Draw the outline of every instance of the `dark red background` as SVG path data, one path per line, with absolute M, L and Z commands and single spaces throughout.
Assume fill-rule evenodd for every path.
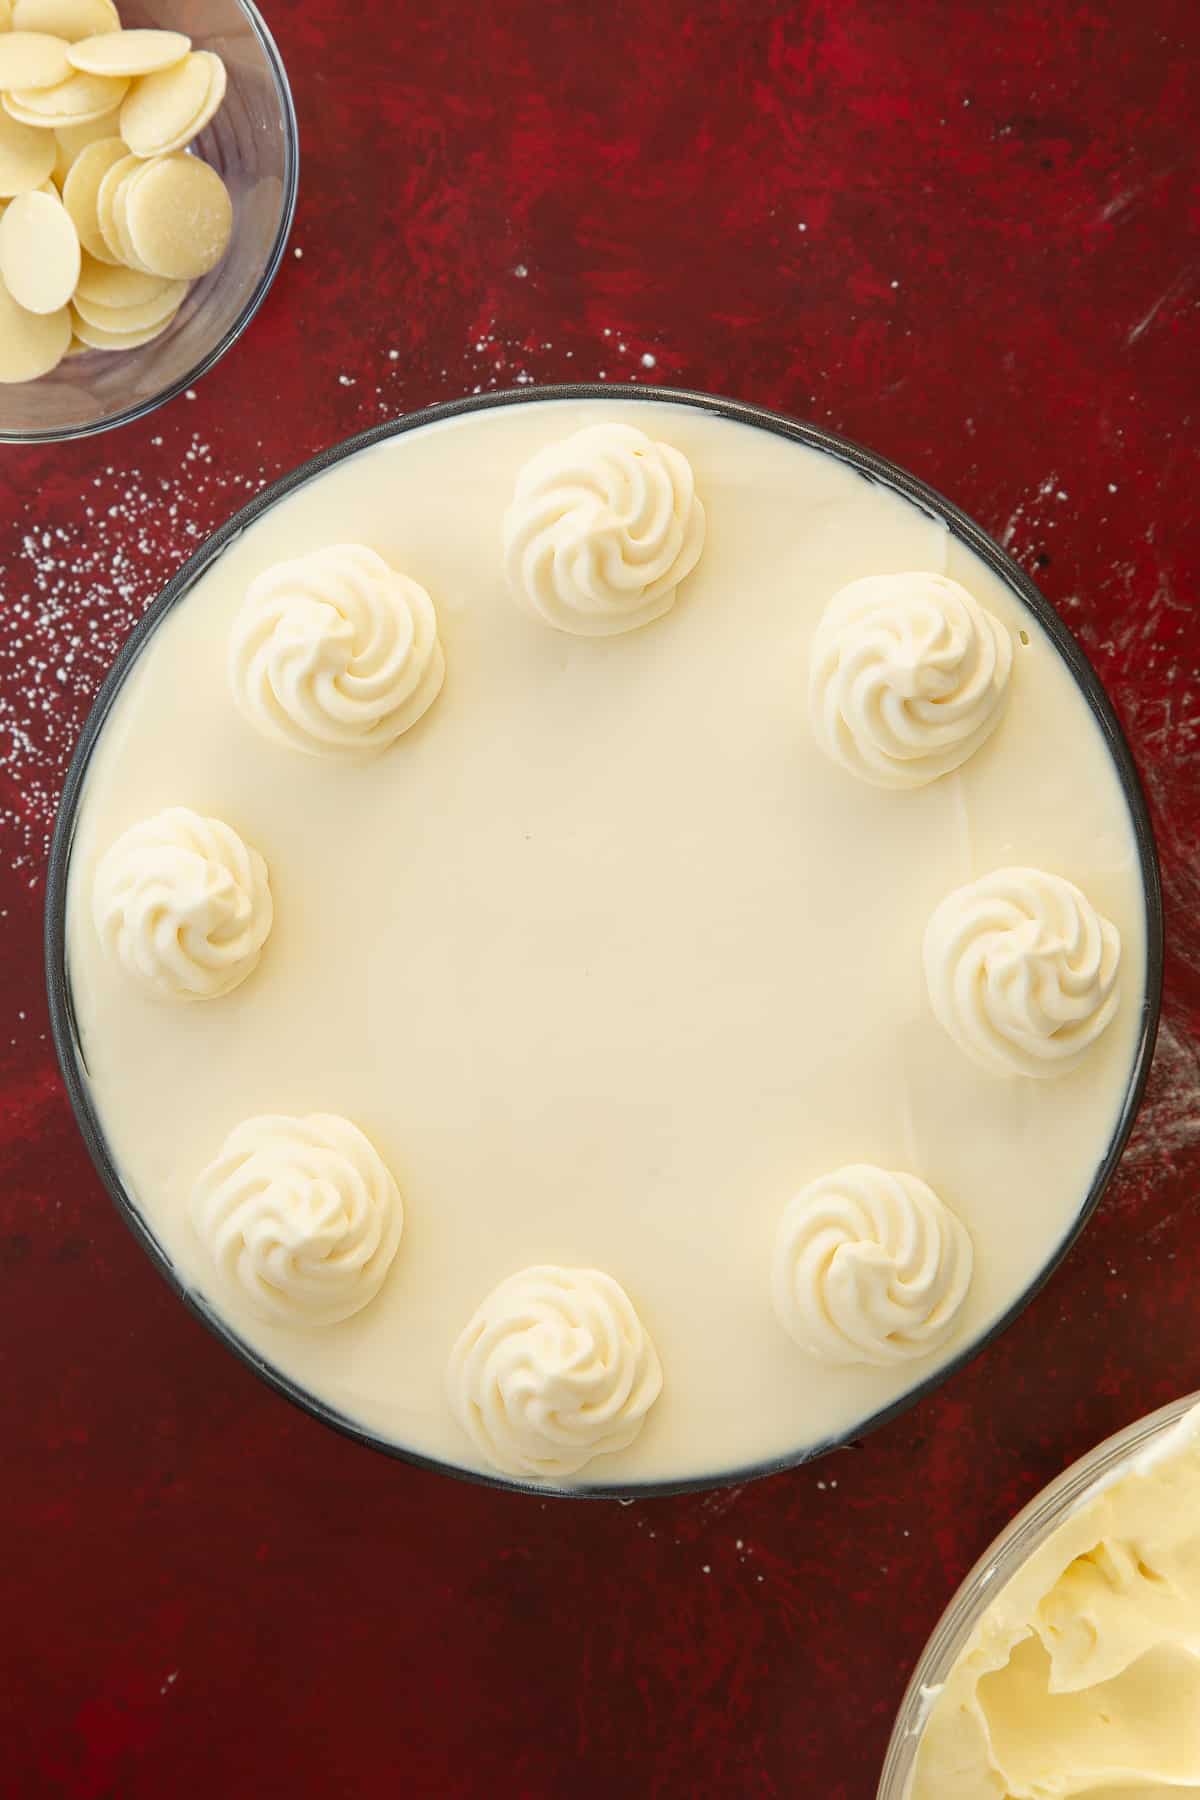
M 797 1793 L 868 1800 L 906 1674 L 955 1583 L 1007 1516 L 1068 1460 L 1114 1428 L 1200 1382 L 1200 1055 L 1200 848 L 1196 422 L 1200 280 L 1195 72 L 1200 26 L 1195 0 L 966 6 L 957 0 L 841 0 L 779 8 L 737 0 L 449 0 L 276 3 L 268 9 L 294 83 L 304 143 L 295 246 L 251 332 L 189 398 L 124 431 L 74 446 L 0 453 L 0 1792 L 85 1797 Z M 43 869 L 52 808 L 75 734 L 118 642 L 186 552 L 266 479 L 379 417 L 485 387 L 597 377 L 686 383 L 776 405 L 876 446 L 954 497 L 1013 550 L 1081 638 L 1117 701 L 1147 782 L 1163 849 L 1171 947 L 1161 1052 L 1135 1141 L 1098 1216 L 1063 1270 L 1003 1340 L 900 1422 L 811 1468 L 710 1497 L 580 1506 L 487 1492 L 393 1464 L 338 1439 L 269 1394 L 183 1311 L 101 1193 L 70 1119 L 48 1042 L 39 946 Z

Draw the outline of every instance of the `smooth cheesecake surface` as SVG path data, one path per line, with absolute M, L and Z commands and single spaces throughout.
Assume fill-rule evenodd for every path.
M 271 1364 L 357 1423 L 420 1454 L 492 1473 L 447 1403 L 446 1368 L 458 1336 L 487 1294 L 520 1270 L 549 1264 L 606 1271 L 630 1296 L 661 1360 L 662 1388 L 635 1441 L 588 1463 L 581 1484 L 687 1479 L 785 1458 L 845 1433 L 932 1374 L 1014 1303 L 1070 1230 L 1108 1143 L 1128 1085 L 1145 987 L 1145 908 L 1130 816 L 1101 734 L 1059 653 L 1019 602 L 939 521 L 824 454 L 684 405 L 580 400 L 503 407 L 418 429 L 349 458 L 277 505 L 229 547 L 150 638 L 108 718 L 89 771 L 71 860 L 67 939 L 72 995 L 96 1109 L 126 1186 L 177 1270 Z M 258 731 L 229 691 L 228 644 L 248 587 L 281 560 L 349 542 L 365 545 L 433 598 L 446 671 L 436 701 L 371 759 L 306 756 Z M 827 602 L 850 582 L 917 569 L 953 577 L 1012 635 L 1013 665 L 1004 718 L 961 766 L 914 790 L 875 787 L 829 758 L 809 728 L 809 650 Z M 245 1118 L 342 1115 L 367 1135 L 403 1193 L 403 1241 L 371 1304 L 325 1329 L 263 1322 L 207 1258 L 189 1209 L 196 1178 Z M 686 457 L 707 519 L 704 545 L 668 612 L 613 635 L 575 636 L 514 605 L 505 580 L 504 519 L 522 466 L 568 434 L 607 422 L 634 426 Z M 933 1015 L 921 955 L 928 921 L 950 891 L 1011 866 L 1050 871 L 1078 887 L 1121 934 L 1121 1000 L 1084 1058 L 1049 1081 L 997 1075 L 971 1061 Z M 973 1244 L 972 1278 L 949 1338 L 926 1356 L 884 1367 L 827 1365 L 783 1331 L 771 1301 L 773 1243 L 788 1200 L 831 1170 L 863 1163 L 911 1173 L 949 1205 Z M 274 924 L 252 974 L 215 1000 L 175 1007 L 133 987 L 95 932 L 91 895 L 102 854 L 131 825 L 174 806 L 228 822 L 268 865 Z

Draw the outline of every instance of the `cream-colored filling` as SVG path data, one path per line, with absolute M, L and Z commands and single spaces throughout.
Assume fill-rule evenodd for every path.
M 597 1270 L 621 1285 L 661 1362 L 663 1387 L 635 1440 L 590 1462 L 576 1480 L 618 1482 L 701 1476 L 787 1456 L 846 1432 L 929 1375 L 1012 1303 L 1069 1230 L 1108 1141 L 1128 1080 L 1144 983 L 1144 906 L 1129 817 L 1098 729 L 1051 643 L 1000 582 L 927 515 L 823 455 L 683 406 L 569 400 L 485 412 L 402 436 L 322 474 L 239 537 L 154 635 L 121 693 L 90 766 L 72 858 L 67 935 L 74 1000 L 96 1104 L 127 1185 L 174 1265 L 269 1362 L 365 1427 L 419 1452 L 478 1469 L 488 1464 L 447 1400 L 446 1368 L 458 1338 L 498 1284 L 527 1269 Z M 231 636 L 248 587 L 273 564 L 336 544 L 365 544 L 432 597 L 447 673 L 435 705 L 375 757 L 299 756 L 239 711 L 227 669 Z M 961 767 L 915 790 L 880 789 L 834 763 L 813 737 L 808 714 L 810 641 L 829 599 L 853 579 L 916 569 L 949 575 L 1013 635 L 1013 664 L 1003 719 Z M 338 1114 L 365 1133 L 404 1195 L 404 1237 L 377 1296 L 352 1317 L 317 1330 L 266 1323 L 215 1270 L 189 1216 L 194 1181 L 245 1118 Z M 505 568 L 504 521 L 523 465 L 586 425 L 631 425 L 686 457 L 707 522 L 703 552 L 664 617 L 612 636 L 575 636 L 514 604 Z M 1075 1067 L 1050 1082 L 993 1075 L 968 1058 L 932 1014 L 921 959 L 927 921 L 950 891 L 1013 864 L 1065 876 L 1122 935 L 1121 992 L 1115 1016 Z M 808 1184 L 859 1163 L 923 1181 L 970 1233 L 974 1270 L 946 1338 L 933 1333 L 928 1356 L 840 1366 L 818 1361 L 782 1328 L 772 1302 L 772 1259 L 784 1208 Z M 196 1006 L 146 995 L 104 951 L 90 914 L 98 858 L 127 827 L 177 805 L 225 822 L 267 860 L 275 919 L 257 969 L 234 991 Z
M 1151 1450 L 1093 1490 L 1005 1586 L 987 1610 L 932 1705 L 919 1749 L 910 1800 L 1142 1800 L 1200 1792 L 1200 1414 L 1198 1408 Z

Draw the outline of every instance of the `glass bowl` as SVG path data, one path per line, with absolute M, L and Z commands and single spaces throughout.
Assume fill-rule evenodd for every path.
M 35 381 L 0 386 L 0 441 L 35 443 L 82 437 L 135 420 L 194 384 L 241 335 L 266 295 L 281 261 L 295 209 L 299 162 L 298 129 L 290 90 L 279 52 L 252 0 L 120 0 L 122 24 L 127 28 L 151 26 L 186 32 L 195 48 L 217 52 L 227 68 L 227 91 L 222 107 L 194 143 L 195 152 L 220 173 L 233 199 L 233 232 L 226 256 L 209 274 L 192 285 L 171 327 L 141 348 L 118 352 L 91 351 L 64 359 L 52 373 Z
M 1200 1400 L 1195 1392 L 1145 1416 L 1109 1438 L 1064 1471 L 1013 1518 L 963 1580 L 930 1637 L 915 1668 L 898 1711 L 877 1790 L 876 1800 L 906 1800 L 929 1704 L 929 1691 L 942 1685 L 985 1612 L 1003 1588 L 1064 1521 L 1097 1482 L 1110 1475 L 1173 1428 Z
M 1160 1007 L 1163 954 L 1162 898 L 1152 828 L 1138 775 L 1113 708 L 1086 657 L 1054 609 L 1005 551 L 965 514 L 921 481 L 872 452 L 826 431 L 759 406 L 673 388 L 602 383 L 515 389 L 452 401 L 374 427 L 316 456 L 262 491 L 194 553 L 146 612 L 121 650 L 84 726 L 66 778 L 50 852 L 45 907 L 45 955 L 52 1034 L 69 1098 L 93 1163 L 127 1223 L 169 1283 L 219 1338 L 273 1388 L 331 1427 L 392 1456 L 487 1485 L 546 1495 L 624 1499 L 738 1484 L 810 1461 L 888 1421 L 948 1378 L 1012 1323 L 1057 1267 L 1094 1211 L 1115 1169 L 1136 1115 L 1149 1071 Z M 185 1286 L 120 1177 L 93 1100 L 73 1011 L 66 953 L 66 902 L 72 839 L 88 767 L 114 702 L 156 628 L 245 529 L 277 503 L 335 465 L 385 440 L 469 413 L 502 407 L 581 399 L 689 406 L 811 447 L 910 501 L 934 518 L 988 566 L 1045 630 L 1071 673 L 1103 738 L 1124 794 L 1136 842 L 1146 920 L 1146 976 L 1136 1046 L 1124 1099 L 1086 1196 L 1069 1229 L 1032 1282 L 1004 1312 L 956 1354 L 873 1415 L 858 1419 L 834 1440 L 804 1443 L 780 1459 L 672 1481 L 556 1487 L 546 1483 L 523 1483 L 432 1460 L 375 1433 L 342 1414 L 253 1350 L 207 1302 Z

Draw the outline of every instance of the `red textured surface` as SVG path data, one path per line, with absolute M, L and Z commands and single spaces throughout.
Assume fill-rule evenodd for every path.
M 834 0 L 788 8 L 734 0 L 305 3 L 268 8 L 295 86 L 304 146 L 296 245 L 252 331 L 190 398 L 117 435 L 48 451 L 0 450 L 0 1523 L 0 1793 L 72 1797 L 655 1794 L 790 1794 L 868 1800 L 906 1674 L 957 1579 L 1003 1521 L 1067 1460 L 1127 1420 L 1200 1382 L 1196 1264 L 1200 1248 L 1200 844 L 1196 425 L 1200 272 L 1194 72 L 1200 29 L 1195 0 L 1101 0 L 972 8 L 937 0 Z M 47 823 L 74 736 L 118 642 L 186 552 L 264 479 L 379 417 L 495 384 L 647 376 L 778 405 L 874 445 L 948 492 L 1013 549 L 1081 638 L 1117 701 L 1149 787 L 1164 856 L 1170 953 L 1161 1053 L 1135 1142 L 1098 1216 L 1064 1269 L 1002 1341 L 901 1421 L 813 1468 L 708 1497 L 579 1507 L 487 1492 L 404 1468 L 341 1441 L 262 1389 L 176 1302 L 117 1218 L 84 1157 L 53 1064 L 41 987 L 40 910 Z

